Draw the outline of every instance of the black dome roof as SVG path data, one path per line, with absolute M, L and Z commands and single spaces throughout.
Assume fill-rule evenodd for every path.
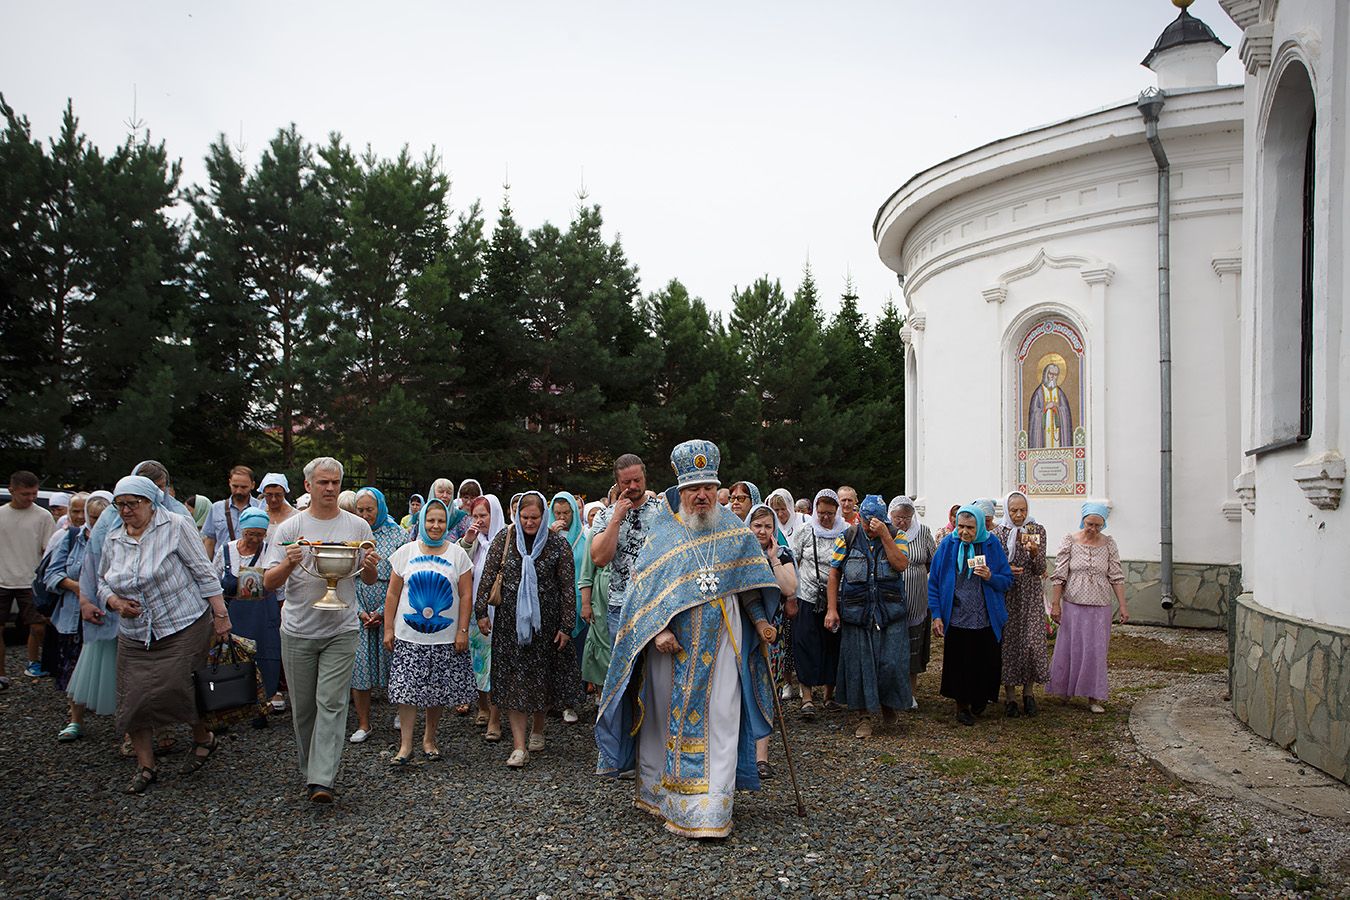
M 1142 62 L 1147 68 L 1157 55 L 1169 49 L 1186 44 L 1213 43 L 1227 50 L 1228 46 L 1218 39 L 1210 28 L 1183 8 L 1177 18 L 1165 28 L 1152 49 Z

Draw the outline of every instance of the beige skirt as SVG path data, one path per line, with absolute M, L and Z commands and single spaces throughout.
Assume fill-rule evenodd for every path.
M 179 723 L 194 723 L 200 719 L 196 703 L 192 672 L 205 664 L 212 637 L 212 617 L 209 608 L 198 620 L 166 638 L 153 640 L 148 649 L 142 641 L 132 640 L 119 635 L 116 670 L 117 699 L 116 726 L 118 733 L 128 733 Z

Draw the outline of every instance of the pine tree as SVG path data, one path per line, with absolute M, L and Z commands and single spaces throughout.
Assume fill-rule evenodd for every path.
M 680 442 L 697 437 L 723 444 L 729 432 L 730 409 L 725 406 L 725 399 L 735 381 L 727 342 L 718 332 L 718 324 L 701 299 L 690 297 L 686 288 L 677 280 L 672 280 L 661 290 L 650 295 L 646 300 L 644 317 L 649 323 L 657 353 L 657 363 L 647 373 L 644 383 L 648 392 L 648 400 L 643 409 L 650 453 L 662 459 Z
M 309 368 L 332 386 L 325 405 L 315 410 L 315 422 L 352 462 L 362 466 L 366 483 L 373 483 L 381 471 L 405 472 L 419 466 L 430 444 L 429 411 L 413 394 L 425 395 L 426 382 L 444 387 L 457 382 L 457 335 L 440 313 L 451 303 L 445 265 L 449 250 L 447 196 L 450 185 L 434 154 L 414 163 L 406 148 L 393 160 L 380 160 L 369 151 L 357 160 L 335 134 L 320 153 L 330 203 L 337 212 L 336 233 L 325 257 L 324 303 L 310 311 L 308 324 L 316 339 L 301 350 Z M 450 406 L 441 396 L 440 412 Z
M 778 451 L 773 457 L 772 474 L 775 483 L 787 486 L 794 496 L 806 496 L 830 482 L 833 469 L 837 428 L 830 359 L 823 341 L 822 317 L 817 287 L 808 263 L 804 268 L 802 280 L 787 309 L 783 323 L 784 352 L 779 364 L 768 370 L 768 389 L 775 397 L 781 428 L 776 440 Z
M 210 279 L 204 279 L 195 292 L 198 304 L 220 301 L 250 307 L 266 328 L 252 364 L 253 402 L 270 427 L 264 432 L 279 452 L 279 465 L 288 469 L 294 465 L 296 435 L 303 412 L 327 405 L 326 391 L 335 385 L 316 382 L 303 368 L 304 350 L 315 338 L 306 325 L 306 316 L 322 298 L 322 265 L 330 250 L 337 213 L 317 170 L 312 146 L 303 140 L 293 124 L 277 132 L 251 174 L 223 135 L 213 144 L 207 157 L 208 187 L 194 189 L 191 199 L 197 226 L 195 243 L 200 253 L 220 267 Z M 232 277 L 239 288 L 236 296 L 221 286 Z M 198 323 L 210 317 L 198 311 Z M 230 314 L 228 320 L 238 323 L 238 316 Z
M 478 478 L 487 490 L 506 491 L 508 487 L 525 481 L 524 419 L 529 399 L 531 374 L 535 361 L 525 322 L 530 313 L 531 246 L 510 208 L 509 193 L 503 200 L 492 235 L 483 255 L 481 282 L 465 300 L 461 319 L 463 374 L 457 391 L 464 411 L 462 427 L 455 434 L 456 469 L 446 469 Z

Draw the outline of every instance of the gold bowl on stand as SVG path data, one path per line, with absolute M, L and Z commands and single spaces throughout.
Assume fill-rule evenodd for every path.
M 328 587 L 326 594 L 311 605 L 314 609 L 339 610 L 350 608 L 337 596 L 336 587 L 340 580 L 354 575 L 360 569 L 365 550 L 375 550 L 375 545 L 372 541 L 352 542 L 311 542 L 301 541 L 308 551 L 314 568 L 312 569 L 301 559 L 300 566 L 307 574 L 326 580 Z

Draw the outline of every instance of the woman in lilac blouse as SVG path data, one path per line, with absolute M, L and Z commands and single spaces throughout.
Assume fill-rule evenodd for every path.
M 1107 659 L 1114 604 L 1119 608 L 1121 624 L 1129 622 L 1125 602 L 1124 575 L 1117 546 L 1113 538 L 1102 534 L 1110 511 L 1104 504 L 1086 501 L 1081 508 L 1080 530 L 1066 536 L 1057 553 L 1052 582 L 1051 616 L 1059 625 L 1047 693 L 1065 697 L 1088 697 L 1092 713 L 1105 713 L 1103 705 L 1108 693 L 1107 676 Z

